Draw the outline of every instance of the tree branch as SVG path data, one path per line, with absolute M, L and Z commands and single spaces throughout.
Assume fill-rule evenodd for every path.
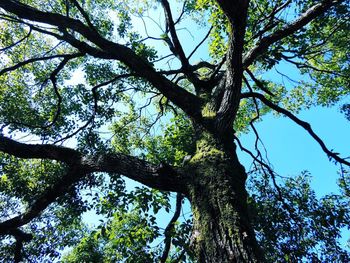
M 165 247 L 162 256 L 160 260 L 161 263 L 165 263 L 169 255 L 171 245 L 172 237 L 172 233 L 174 230 L 174 226 L 180 215 L 182 205 L 183 195 L 179 193 L 178 193 L 176 197 L 176 207 L 175 212 L 169 223 L 166 228 L 164 232 L 165 238 L 164 243 L 165 241 Z
M 241 20 L 242 18 L 245 20 L 244 14 L 246 13 L 249 4 L 249 0 L 239 0 L 235 1 L 227 0 L 216 0 L 216 1 L 219 5 L 227 17 L 231 22 L 231 24 L 236 24 L 237 20 Z
M 343 1 L 344 0 L 325 0 L 311 7 L 298 18 L 292 22 L 288 24 L 281 29 L 274 32 L 267 36 L 262 38 L 256 46 L 254 47 L 244 56 L 243 63 L 244 68 L 246 68 L 254 62 L 256 58 L 262 54 L 273 44 L 294 33 L 303 27 L 316 18 L 320 16 L 330 9 L 333 6 Z
M 197 45 L 189 55 L 187 58 L 188 59 L 190 59 L 193 55 L 198 49 L 208 38 L 213 28 L 213 27 L 212 25 L 210 29 L 209 29 L 207 33 L 203 38 Z
M 186 187 L 184 187 L 186 178 L 180 171 L 166 164 L 155 165 L 135 157 L 119 153 L 106 153 L 104 154 L 98 154 L 94 156 L 87 156 L 83 158 L 82 163 L 83 167 L 92 172 L 103 172 L 120 174 L 145 185 L 149 187 L 158 189 L 163 191 L 184 192 Z
M 167 26 L 166 32 L 168 32 L 169 30 L 172 40 L 174 49 L 173 51 L 179 58 L 184 68 L 187 68 L 189 65 L 188 59 L 187 59 L 181 44 L 178 38 L 176 30 L 174 21 L 173 20 L 172 14 L 169 3 L 167 0 L 162 0 L 160 1 L 163 7 L 165 13 L 166 21 L 166 28 Z
M 230 35 L 229 47 L 226 58 L 227 64 L 225 88 L 219 108 L 217 112 L 217 117 L 215 121 L 215 127 L 218 133 L 225 136 L 232 136 L 232 126 L 238 110 L 242 85 L 243 70 L 242 63 L 242 59 L 247 17 L 247 11 L 249 4 L 249 0 L 239 0 L 234 2 L 226 0 L 216 0 L 228 18 L 230 22 L 232 32 Z
M 12 229 L 8 231 L 8 234 L 14 236 L 16 241 L 15 248 L 14 262 L 17 263 L 17 262 L 21 262 L 23 257 L 22 251 L 23 247 L 23 242 L 28 242 L 34 237 L 30 234 L 26 233 L 19 229 Z
M 165 191 L 171 191 L 184 193 L 185 189 L 185 176 L 174 168 L 166 164 L 154 165 L 138 158 L 120 153 L 107 153 L 83 156 L 77 151 L 69 148 L 52 145 L 37 145 L 20 143 L 0 135 L 0 151 L 14 156 L 20 158 L 31 158 L 50 159 L 64 162 L 69 165 L 68 172 L 51 186 L 46 189 L 30 206 L 26 211 L 22 214 L 0 223 L 0 235 L 7 235 L 11 231 L 28 223 L 32 220 L 37 217 L 52 203 L 59 197 L 63 195 L 76 183 L 88 174 L 95 172 L 117 173 L 150 187 Z
M 184 73 L 188 78 L 194 85 L 200 85 L 202 82 L 194 73 L 189 62 L 189 58 L 190 58 L 192 54 L 188 57 L 186 57 L 185 53 L 178 37 L 177 32 L 175 26 L 176 22 L 174 22 L 170 6 L 168 1 L 166 0 L 162 0 L 160 1 L 163 7 L 165 15 L 166 21 L 166 33 L 170 32 L 170 34 L 172 41 L 168 38 L 169 39 L 164 39 L 168 45 L 170 49 L 175 55 L 177 57 L 178 57 L 181 63 Z
M 2 48 L 1 47 L 0 52 L 2 52 L 6 50 L 10 49 L 15 46 L 19 44 L 28 38 L 29 38 L 32 32 L 32 28 L 33 27 L 29 26 L 29 30 L 27 34 L 24 37 L 10 45 L 4 48 Z
M 300 229 L 300 220 L 297 219 L 294 208 L 288 204 L 283 196 L 282 191 L 276 180 L 276 175 L 277 175 L 270 166 L 266 163 L 264 161 L 260 155 L 260 159 L 256 156 L 249 150 L 243 146 L 239 139 L 235 136 L 235 140 L 238 144 L 241 150 L 245 152 L 249 155 L 250 155 L 253 160 L 253 162 L 257 162 L 261 167 L 262 172 L 266 175 L 270 175 L 273 185 L 278 193 L 274 193 L 277 199 L 281 202 L 283 207 L 289 214 L 291 218 L 299 227 Z M 258 171 L 258 168 L 255 164 L 255 166 Z
M 93 24 L 92 23 L 89 17 L 89 16 L 76 0 L 71 0 L 76 7 L 79 11 L 87 23 L 90 28 L 96 31 L 97 31 Z
M 87 121 L 81 126 L 74 131 L 63 137 L 55 141 L 54 144 L 56 144 L 60 142 L 62 142 L 76 135 L 90 125 L 94 120 L 98 110 L 98 95 L 97 90 L 102 87 L 113 83 L 121 79 L 126 78 L 133 76 L 135 75 L 127 73 L 125 74 L 118 75 L 109 80 L 99 84 L 95 86 L 91 89 L 93 98 L 93 109 L 91 115 Z M 122 91 L 118 91 L 118 93 L 120 92 Z M 126 90 L 121 90 L 124 91 Z
M 295 61 L 282 54 L 281 53 L 281 57 L 286 61 L 294 65 L 299 69 L 307 69 L 323 73 L 328 74 L 339 76 L 346 78 L 350 78 L 350 76 L 342 74 L 338 72 L 330 70 L 322 69 L 316 67 L 309 64 L 307 63 L 309 62 L 303 62 Z
M 40 61 L 50 60 L 52 59 L 59 58 L 70 59 L 78 57 L 84 55 L 81 53 L 77 53 L 75 54 L 59 54 L 50 56 L 33 58 L 23 61 L 20 62 L 15 65 L 11 66 L 12 67 L 5 68 L 0 71 L 0 76 L 10 71 L 13 71 L 28 64 Z
M 76 150 L 70 148 L 59 146 L 46 144 L 42 145 L 38 144 L 27 144 L 18 142 L 0 135 L 0 151 L 19 158 L 32 159 L 48 159 L 60 161 L 65 163 L 72 167 L 77 167 L 86 173 L 98 172 L 117 173 L 125 176 L 131 179 L 153 188 L 166 191 L 183 192 L 185 189 L 183 184 L 185 179 L 181 172 L 166 164 L 155 165 L 135 157 L 119 153 L 101 153 L 94 155 L 88 155 L 84 156 Z
M 273 97 L 275 97 L 275 95 L 270 91 L 266 88 L 264 87 L 263 82 L 256 78 L 252 72 L 247 68 L 246 70 L 245 70 L 253 81 L 254 81 L 258 88 L 259 88 L 263 91 L 269 95 Z
M 64 58 L 59 64 L 56 68 L 51 74 L 49 78 L 53 86 L 55 94 L 57 98 L 57 108 L 54 116 L 52 121 L 48 124 L 41 128 L 46 129 L 53 126 L 57 121 L 60 115 L 61 111 L 62 98 L 58 90 L 57 83 L 57 76 L 59 73 L 66 65 L 71 59 L 81 56 L 83 54 L 74 54 L 70 56 L 68 55 L 64 57 Z
M 70 165 L 79 162 L 81 156 L 79 152 L 73 149 L 60 146 L 52 145 L 29 144 L 21 143 L 6 137 L 0 134 L 0 151 L 19 158 L 28 159 L 47 159 L 60 161 Z
M 82 170 L 79 166 L 71 169 L 54 184 L 50 187 L 37 199 L 36 199 L 24 213 L 5 221 L 0 223 L 0 235 L 6 235 L 11 230 L 15 229 L 24 225 L 28 223 L 32 220 L 37 217 L 52 203 L 59 197 L 65 194 L 75 183 L 86 175 L 86 171 Z
M 278 112 L 283 114 L 305 129 L 316 141 L 320 145 L 322 149 L 327 155 L 330 159 L 334 159 L 335 161 L 345 165 L 350 166 L 350 162 L 346 161 L 345 159 L 338 156 L 338 153 L 335 153 L 328 149 L 325 144 L 312 129 L 310 124 L 306 122 L 301 120 L 290 112 L 268 100 L 266 97 L 259 93 L 253 92 L 249 92 L 247 93 L 242 93 L 241 97 L 244 98 L 251 98 L 253 97 L 258 99 L 264 103 L 266 105 L 272 109 Z
M 44 12 L 31 7 L 14 0 L 0 0 L 0 7 L 6 11 L 16 15 L 20 18 L 56 26 L 64 35 L 58 38 L 66 41 L 75 47 L 85 52 L 89 49 L 89 54 L 94 55 L 94 52 L 102 51 L 102 55 L 110 59 L 115 59 L 122 62 L 135 72 L 135 74 L 146 79 L 165 96 L 189 115 L 193 118 L 201 121 L 200 107 L 201 101 L 198 97 L 175 84 L 157 72 L 150 63 L 139 56 L 131 49 L 125 46 L 108 40 L 104 38 L 94 30 L 84 24 L 80 21 L 56 13 Z M 100 49 L 95 49 L 91 50 L 91 47 L 85 43 L 77 40 L 72 36 L 67 33 L 67 28 L 80 34 L 92 43 L 93 43 Z
M 261 24 L 265 22 L 265 21 L 269 21 L 265 24 L 264 28 L 259 31 L 253 35 L 251 39 L 258 38 L 256 37 L 261 37 L 263 34 L 272 29 L 280 23 L 278 21 L 274 21 L 277 13 L 278 13 L 286 8 L 291 2 L 293 1 L 289 0 L 279 5 L 275 5 L 272 10 L 268 15 L 264 15 L 258 20 L 254 24 L 254 28 L 261 23 Z

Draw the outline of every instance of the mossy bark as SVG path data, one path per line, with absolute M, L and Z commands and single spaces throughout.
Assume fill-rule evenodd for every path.
M 247 193 L 245 189 L 246 174 L 244 168 L 238 161 L 235 153 L 217 143 L 210 136 L 204 135 L 197 142 L 197 149 L 188 166 L 191 172 L 191 182 L 188 187 L 187 194 L 191 202 L 194 219 L 194 227 L 192 241 L 194 250 L 199 262 L 264 262 L 263 255 L 257 244 L 249 215 L 247 204 Z

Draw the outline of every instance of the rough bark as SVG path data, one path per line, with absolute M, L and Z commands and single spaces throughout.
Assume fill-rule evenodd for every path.
M 247 205 L 247 193 L 245 189 L 246 174 L 243 166 L 239 163 L 235 154 L 219 143 L 208 134 L 204 132 L 201 137 L 197 142 L 197 149 L 196 153 L 188 164 L 188 168 L 191 172 L 190 181 L 187 191 L 187 196 L 191 202 L 194 219 L 194 227 L 192 239 L 192 245 L 198 262 L 264 262 L 264 256 L 256 241 Z
M 57 198 L 63 195 L 79 181 L 85 178 L 88 174 L 96 172 L 105 172 L 121 174 L 150 187 L 166 191 L 171 191 L 180 192 L 184 187 L 182 184 L 184 177 L 181 172 L 170 166 L 166 165 L 154 165 L 138 158 L 118 153 L 102 153 L 94 155 L 84 155 L 76 150 L 64 147 L 53 145 L 49 145 L 27 144 L 18 142 L 0 135 L 0 151 L 19 158 L 32 159 L 39 158 L 59 161 L 65 163 L 67 167 L 67 173 L 64 175 L 48 188 L 21 214 L 0 223 L 0 235 L 12 234 L 17 228 L 25 225 L 38 216 L 51 204 L 57 200 Z
M 183 73 L 196 89 L 197 95 L 191 93 L 166 77 L 167 72 L 159 72 L 149 63 L 127 46 L 113 42 L 101 36 L 81 7 L 74 1 L 87 23 L 60 14 L 41 11 L 15 0 L 0 0 L 0 8 L 12 16 L 25 20 L 36 31 L 52 36 L 73 46 L 82 54 L 88 54 L 96 58 L 121 61 L 137 76 L 146 80 L 175 105 L 180 108 L 192 119 L 197 130 L 197 151 L 183 170 L 166 165 L 154 165 L 134 157 L 115 153 L 97 154 L 93 156 L 84 156 L 76 150 L 52 145 L 34 145 L 20 143 L 0 135 L 0 151 L 21 158 L 31 158 L 50 159 L 64 162 L 69 168 L 67 174 L 35 201 L 26 212 L 0 224 L 0 234 L 9 234 L 19 238 L 18 228 L 26 224 L 36 217 L 70 187 L 90 173 L 96 172 L 119 173 L 150 187 L 164 190 L 184 193 L 191 202 L 194 218 L 194 227 L 192 244 L 199 262 L 264 262 L 264 257 L 256 241 L 247 205 L 247 194 L 245 189 L 246 173 L 238 161 L 234 148 L 232 126 L 242 97 L 255 96 L 270 107 L 283 113 L 308 130 L 329 156 L 340 162 L 334 153 L 327 150 L 305 122 L 296 119 L 286 111 L 272 104 L 257 93 L 241 94 L 243 71 L 251 65 L 275 43 L 291 35 L 343 0 L 324 0 L 311 7 L 297 19 L 264 37 L 249 51 L 243 54 L 247 12 L 249 0 L 232 1 L 228 0 L 216 0 L 231 24 L 231 34 L 228 52 L 226 58 L 226 70 L 217 88 L 211 93 L 212 84 L 201 80 L 195 74 L 196 68 L 190 64 L 186 55 L 177 36 L 175 25 L 168 0 L 161 1 L 165 11 L 167 29 L 165 33 L 170 33 L 170 49 L 180 60 L 182 67 L 177 73 Z M 47 57 L 32 58 L 0 71 L 0 75 L 36 61 L 42 61 L 59 57 L 70 58 L 70 54 Z M 54 30 L 35 27 L 39 23 L 50 25 Z M 82 36 L 85 42 L 75 38 L 73 32 Z

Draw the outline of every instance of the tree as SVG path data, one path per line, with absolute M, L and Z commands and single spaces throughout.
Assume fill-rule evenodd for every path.
M 257 262 L 270 261 L 325 260 L 316 252 L 317 248 L 328 250 L 324 257 L 334 260 L 348 260 L 349 256 L 337 243 L 341 228 L 350 223 L 346 168 L 350 162 L 329 149 L 308 123 L 296 117 L 297 111 L 315 105 L 332 106 L 349 93 L 349 59 L 348 55 L 349 3 L 341 0 L 303 1 L 262 0 L 258 1 L 193 0 L 170 3 L 166 0 L 152 1 L 79 1 L 73 0 L 35 1 L 0 0 L 1 38 L 1 135 L 0 139 L 1 161 L 2 219 L 0 233 L 3 238 L 2 255 L 17 262 L 58 256 L 59 250 L 80 242 L 64 260 L 75 263 L 98 258 L 107 262 L 121 260 L 126 257 L 132 262 L 191 260 L 201 262 Z M 275 174 L 256 146 L 256 154 L 241 145 L 238 134 L 251 127 L 259 139 L 254 123 L 271 110 L 284 115 L 306 130 L 331 160 L 341 165 L 343 194 L 330 196 L 318 201 L 309 187 L 307 175 L 286 181 L 283 187 L 278 186 Z M 287 63 L 299 70 L 304 77 L 295 88 L 285 87 L 264 78 L 271 68 L 280 63 Z M 170 209 L 169 192 L 177 193 L 175 213 L 164 233 L 164 247 L 152 251 L 149 246 L 161 234 L 154 215 L 162 208 Z M 198 24 L 209 32 L 189 52 L 183 44 L 180 28 L 183 23 Z M 165 20 L 161 35 L 144 37 L 133 26 L 137 16 L 148 27 L 153 20 L 147 12 L 161 13 Z M 246 194 L 247 172 L 237 159 L 237 145 L 253 157 L 256 170 L 251 173 L 250 188 L 253 194 Z M 81 214 L 93 208 L 106 219 L 97 230 L 88 230 L 81 221 Z M 184 198 L 190 201 L 194 222 L 177 223 Z M 210 53 L 196 64 L 193 58 L 197 50 L 207 43 Z M 129 193 L 125 188 L 124 176 L 147 187 L 139 187 Z M 165 124 L 160 132 L 152 133 L 152 127 L 161 127 L 161 119 Z M 159 44 L 165 44 L 171 54 L 165 55 Z M 75 83 L 69 80 L 80 73 L 82 80 Z M 95 195 L 86 189 L 101 189 Z M 113 138 L 104 135 L 108 130 Z

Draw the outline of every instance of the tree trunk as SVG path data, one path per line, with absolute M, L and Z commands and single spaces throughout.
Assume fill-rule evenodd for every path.
M 217 263 L 232 262 L 264 262 L 264 257 L 256 241 L 254 233 L 249 216 L 247 202 L 247 193 L 245 189 L 246 174 L 243 166 L 239 162 L 233 150 L 228 154 L 227 148 L 221 147 L 207 134 L 197 141 L 197 149 L 189 164 L 191 175 L 190 184 L 188 187 L 188 197 L 191 203 L 194 219 L 194 227 L 192 239 L 192 243 L 195 253 L 198 258 L 198 262 L 213 262 Z

